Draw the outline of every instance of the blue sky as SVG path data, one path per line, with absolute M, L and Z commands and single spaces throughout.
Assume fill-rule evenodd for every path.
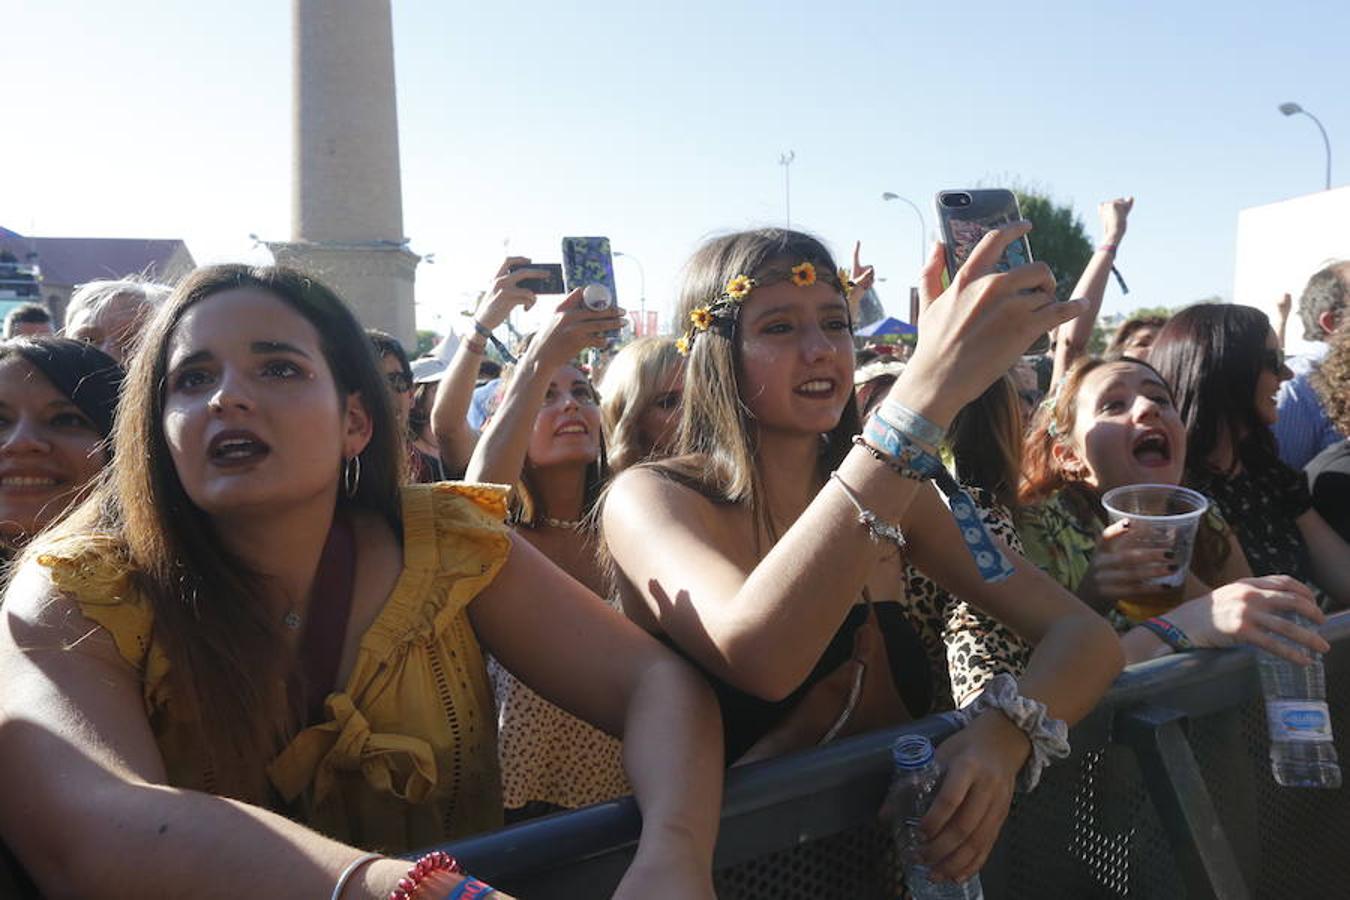
M 918 222 L 909 207 L 879 199 L 889 189 L 921 205 L 932 229 L 931 197 L 940 189 L 1019 180 L 1074 206 L 1097 236 L 1096 202 L 1122 193 L 1137 196 L 1136 211 L 1119 261 L 1132 293 L 1108 289 L 1108 312 L 1231 294 L 1237 211 L 1313 191 L 1323 184 L 1323 147 L 1312 121 L 1280 116 L 1275 106 L 1292 99 L 1320 117 L 1335 146 L 1350 147 L 1345 61 L 1350 4 L 1338 2 L 1051 2 L 932 4 L 901 2 L 723 2 L 459 3 L 393 0 L 406 234 L 417 252 L 437 254 L 418 274 L 419 322 L 443 327 L 494 271 L 508 239 L 510 252 L 556 262 L 563 234 L 604 234 L 643 264 L 649 308 L 664 308 L 674 295 L 679 268 L 701 238 L 717 231 L 784 221 L 782 151 L 792 149 L 792 223 L 823 235 L 842 258 L 857 238 L 880 273 L 883 301 L 903 318 L 919 254 Z M 199 261 L 259 258 L 247 235 L 286 239 L 290 220 L 290 4 L 280 0 L 197 3 L 142 0 L 0 0 L 6 31 L 7 130 L 0 148 L 0 225 L 40 235 L 183 237 Z M 634 309 L 640 292 L 637 266 L 618 260 L 620 301 Z

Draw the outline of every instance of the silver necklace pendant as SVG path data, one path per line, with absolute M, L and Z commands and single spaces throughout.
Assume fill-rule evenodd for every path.
M 302 623 L 301 617 L 296 611 L 292 609 L 283 617 L 283 624 L 288 628 L 294 630 L 298 630 Z
M 584 520 L 563 520 L 545 516 L 542 520 L 544 525 L 554 528 L 576 530 L 580 528 Z

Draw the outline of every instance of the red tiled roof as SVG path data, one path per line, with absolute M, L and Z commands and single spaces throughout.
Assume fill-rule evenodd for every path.
M 54 284 L 75 285 L 98 279 L 119 278 L 142 272 L 165 277 L 168 262 L 179 248 L 187 249 L 181 239 L 153 239 L 25 237 L 0 226 L 0 250 L 7 250 L 22 262 L 28 262 L 30 254 L 36 253 L 43 279 Z M 189 251 L 188 264 L 193 264 Z

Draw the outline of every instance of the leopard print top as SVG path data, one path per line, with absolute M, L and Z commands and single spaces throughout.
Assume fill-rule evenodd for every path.
M 1032 649 L 1010 629 L 967 602 L 952 596 L 908 562 L 905 566 L 906 594 L 903 604 L 908 619 L 916 627 L 927 654 L 933 678 L 934 710 L 948 709 L 968 702 L 997 674 L 1007 672 L 1016 677 L 1023 673 Z M 994 499 L 991 493 L 975 486 L 963 485 L 981 510 L 982 517 L 991 532 L 1015 552 L 1023 556 L 1023 547 L 1009 510 Z

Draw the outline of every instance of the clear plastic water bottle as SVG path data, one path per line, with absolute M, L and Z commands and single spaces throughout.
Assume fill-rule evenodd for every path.
M 926 813 L 941 781 L 941 768 L 935 759 L 931 741 L 920 735 L 906 735 L 899 738 L 892 747 L 894 768 L 892 782 L 884 807 L 890 819 L 892 830 L 909 890 L 914 900 L 984 900 L 978 875 L 962 883 L 929 881 L 928 867 L 919 862 L 918 824 Z
M 1301 666 L 1261 649 L 1258 653 L 1258 664 L 1265 702 L 1270 739 L 1270 758 L 1273 777 L 1282 787 L 1339 788 L 1343 782 L 1334 744 L 1328 706 L 1325 700 L 1325 676 L 1320 654 L 1308 666 Z M 1314 627 L 1308 620 L 1290 612 L 1284 617 L 1304 627 Z

